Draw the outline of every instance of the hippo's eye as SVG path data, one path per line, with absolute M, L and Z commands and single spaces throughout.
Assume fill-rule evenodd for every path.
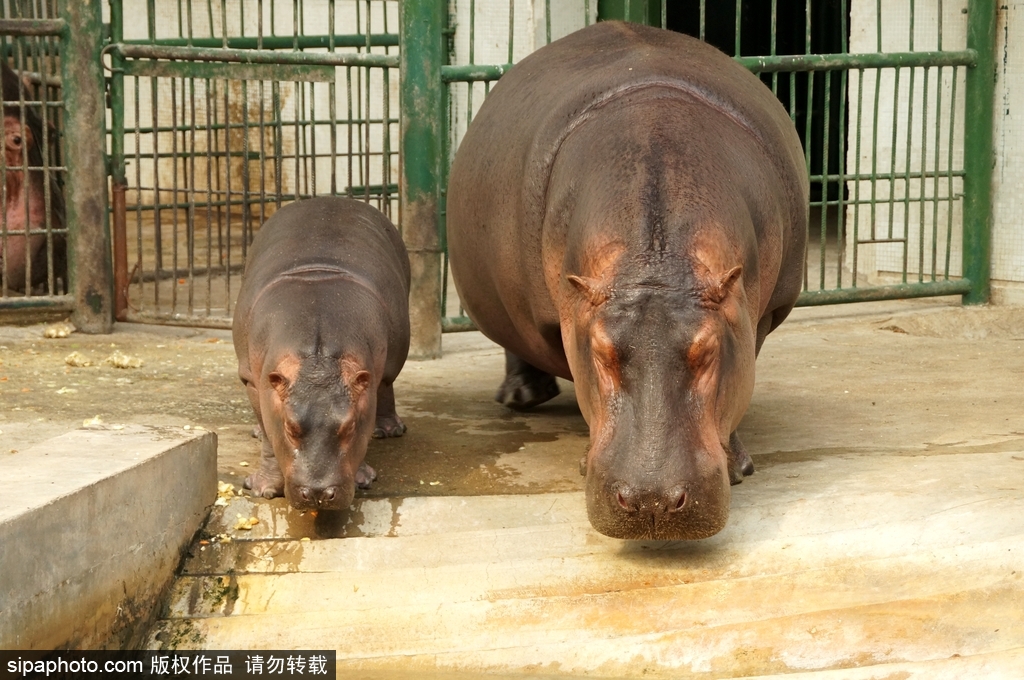
M 687 362 L 692 369 L 696 370 L 704 367 L 711 363 L 718 355 L 719 343 L 718 337 L 713 332 L 700 332 L 695 337 L 687 352 Z
M 352 436 L 353 436 L 355 428 L 355 418 L 346 418 L 341 424 L 338 430 L 339 439 L 345 440 Z
M 298 440 L 302 438 L 302 431 L 298 423 L 292 420 L 285 420 L 284 426 L 287 436 L 293 440 Z

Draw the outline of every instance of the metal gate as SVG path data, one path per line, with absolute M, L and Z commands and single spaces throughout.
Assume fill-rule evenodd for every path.
M 284 203 L 319 194 L 345 195 L 365 200 L 395 219 L 398 211 L 398 0 L 307 0 L 296 2 L 218 0 L 148 0 L 143 12 L 139 2 L 110 1 L 110 44 L 103 50 L 111 82 L 112 205 L 117 319 L 228 327 L 247 249 L 259 225 Z
M 989 0 L 884 3 L 830 0 L 711 3 L 693 0 L 662 4 L 656 0 L 572 0 L 538 3 L 509 0 L 453 0 L 448 18 L 452 38 L 444 64 L 437 63 L 435 79 L 444 83 L 445 128 L 440 134 L 449 164 L 465 129 L 494 81 L 528 51 L 598 19 L 625 19 L 684 31 L 716 44 L 762 78 L 786 106 L 803 140 L 812 188 L 805 281 L 798 306 L 958 294 L 969 304 L 988 300 L 995 8 Z M 445 330 L 472 329 L 452 293 L 444 265 L 441 320 Z M 444 226 L 445 169 L 439 178 L 440 228 Z

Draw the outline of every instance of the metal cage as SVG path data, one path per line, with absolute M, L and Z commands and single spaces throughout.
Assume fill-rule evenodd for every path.
M 449 5 L 450 48 L 439 74 L 445 85 L 446 159 L 450 162 L 465 129 L 493 82 L 529 51 L 595 20 L 624 19 L 685 32 L 717 45 L 763 79 L 786 107 L 802 139 L 812 187 L 804 286 L 798 305 L 806 305 L 959 294 L 969 303 L 988 300 L 993 64 L 995 6 L 977 0 L 885 3 L 826 0 L 708 3 L 704 0 L 663 3 L 653 0 L 577 0 L 528 4 L 509 0 L 453 0 Z M 445 265 L 442 310 L 445 331 L 473 328 L 452 294 Z M 444 196 L 444 175 L 437 190 Z
M 61 9 L 56 2 L 37 3 L 9 1 L 0 3 L 0 47 L 3 57 L 0 99 L 4 117 L 4 153 L 0 165 L 0 196 L 5 207 L 0 218 L 0 307 L 51 306 L 68 307 L 67 226 L 64 197 L 67 168 L 64 164 L 63 141 L 63 116 L 64 106 L 61 69 Z
M 127 4 L 117 0 L 110 4 L 111 37 L 106 64 L 111 75 L 112 212 L 115 254 L 115 289 L 119 319 L 214 326 L 228 326 L 248 246 L 260 225 L 284 203 L 319 194 L 343 195 L 363 199 L 390 216 L 397 216 L 398 110 L 398 0 L 306 0 L 300 3 L 193 0 L 176 3 L 148 0 L 145 13 L 129 14 Z

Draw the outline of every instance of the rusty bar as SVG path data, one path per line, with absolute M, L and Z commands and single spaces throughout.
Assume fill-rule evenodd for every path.
M 0 21 L 0 35 L 9 36 L 62 36 L 68 24 L 62 19 L 34 19 L 4 18 Z
M 117 321 L 126 321 L 128 292 L 127 243 L 126 224 L 126 191 L 127 187 L 125 183 L 113 183 L 111 194 L 112 199 L 113 239 L 114 279 L 114 316 Z
M 113 51 L 126 58 L 183 60 L 201 62 L 220 62 L 250 64 L 277 64 L 384 67 L 393 68 L 399 66 L 399 57 L 395 55 L 331 52 L 324 53 L 282 52 L 262 49 L 248 50 L 217 48 L 177 47 L 158 45 L 143 45 L 119 43 L 109 46 L 108 50 Z

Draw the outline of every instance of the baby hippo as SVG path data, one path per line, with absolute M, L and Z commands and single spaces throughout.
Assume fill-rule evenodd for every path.
M 297 509 L 343 509 L 352 503 L 356 486 L 367 489 L 377 475 L 364 461 L 369 438 L 401 436 L 406 428 L 396 413 L 393 385 L 407 358 L 410 338 L 408 306 L 410 271 L 407 252 L 397 229 L 382 213 L 360 201 L 334 197 L 319 197 L 293 203 L 276 212 L 260 229 L 249 251 L 234 316 L 233 335 L 240 376 L 264 434 L 260 469 L 244 481 L 254 495 L 269 498 L 283 495 Z

